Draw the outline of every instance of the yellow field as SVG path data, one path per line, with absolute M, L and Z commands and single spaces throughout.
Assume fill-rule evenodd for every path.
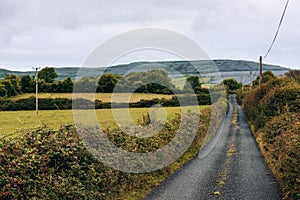
M 21 129 L 26 129 L 41 126 L 44 124 L 49 126 L 57 130 L 62 124 L 74 124 L 73 114 L 72 110 L 48 110 L 46 111 L 39 111 L 39 117 L 36 118 L 35 111 L 4 111 L 0 112 L 0 137 L 2 135 L 13 134 L 16 130 Z M 97 117 L 100 124 L 103 128 L 111 128 L 118 127 L 114 119 L 111 109 L 102 109 L 100 110 L 96 110 Z M 139 119 L 142 119 L 142 116 L 149 112 L 149 108 L 130 108 L 129 110 L 130 116 L 134 122 L 138 122 Z M 170 118 L 174 117 L 176 113 L 180 113 L 180 107 L 167 107 L 166 109 L 167 117 Z M 195 111 L 197 107 L 187 107 L 186 111 L 187 110 Z M 200 106 L 200 110 L 207 108 L 209 106 Z
M 132 93 L 134 94 L 130 94 L 131 95 L 130 102 L 137 102 L 141 100 L 142 99 L 146 100 L 150 100 L 154 98 L 158 98 L 160 99 L 164 98 L 167 99 L 171 99 L 172 95 L 155 94 L 143 93 Z M 72 99 L 73 95 L 73 93 L 39 93 L 39 98 L 67 98 Z M 101 100 L 103 102 L 111 102 L 112 97 L 112 93 L 95 93 L 95 99 Z M 29 93 L 27 94 L 22 94 L 15 97 L 11 97 L 10 99 L 15 100 L 24 98 L 35 97 L 35 93 Z M 113 95 L 117 95 L 118 99 L 117 101 L 113 100 L 116 102 L 122 103 L 123 101 L 128 102 L 124 100 L 129 94 L 126 93 L 118 93 Z M 84 96 L 87 94 L 77 94 L 77 96 Z

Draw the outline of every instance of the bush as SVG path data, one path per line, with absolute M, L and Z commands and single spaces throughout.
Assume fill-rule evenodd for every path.
M 0 144 L 0 178 L 0 199 L 57 199 L 63 197 L 66 199 L 82 198 L 102 198 L 106 195 L 104 186 L 106 177 L 102 172 L 104 166 L 92 157 L 80 141 L 74 128 L 66 127 L 58 131 L 54 131 L 46 127 L 24 132 L 23 137 L 12 140 L 1 139 Z M 96 174 L 98 178 L 94 178 Z
M 245 92 L 242 94 L 238 94 L 239 101 L 243 106 L 245 111 L 248 118 L 252 122 L 256 129 L 263 127 L 268 120 L 273 117 L 285 112 L 300 112 L 299 100 L 300 98 L 300 85 L 296 81 L 290 80 L 286 78 L 275 78 L 263 85 L 261 92 L 258 88 L 254 88 L 251 92 Z
M 47 127 L 43 127 L 30 130 L 24 130 L 18 134 L 20 137 L 12 139 L 0 138 L 0 199 L 95 199 L 142 199 L 144 195 L 156 186 L 164 179 L 197 154 L 202 145 L 207 130 L 210 117 L 209 112 L 204 111 L 200 118 L 200 126 L 192 144 L 183 156 L 169 166 L 159 170 L 142 174 L 126 173 L 115 170 L 105 166 L 97 160 L 87 151 L 74 127 L 70 126 L 64 126 L 59 131 L 55 131 Z M 139 138 L 131 137 L 120 130 L 111 131 L 107 130 L 106 132 L 111 141 L 126 151 L 149 152 L 161 147 L 174 137 L 181 121 L 179 116 L 173 120 L 168 122 L 158 135 L 148 138 Z M 193 124 L 194 114 L 190 114 L 186 116 Z
M 223 80 L 223 84 L 225 85 L 227 90 L 229 91 L 233 91 L 241 88 L 242 84 L 235 80 L 236 79 L 231 78 L 229 79 L 227 79 Z
M 260 102 L 260 106 L 266 116 L 274 116 L 287 112 L 300 112 L 300 85 L 295 83 L 290 83 L 287 85 L 282 85 L 279 87 L 275 87 L 269 90 L 261 100 Z
M 272 171 L 280 183 L 282 189 L 286 198 L 291 199 L 300 199 L 300 182 L 299 178 L 300 170 L 299 166 L 300 138 L 300 86 L 297 81 L 288 77 L 278 78 L 273 78 L 264 84 L 261 91 L 256 88 L 249 92 L 245 92 L 237 95 L 240 103 L 242 103 L 246 115 L 251 125 L 253 125 L 255 135 L 262 153 Z
M 4 86 L 4 84 L 3 86 L 0 82 L 0 97 L 5 97 L 7 94 L 7 92 Z
M 90 101 L 91 100 L 81 98 L 72 100 L 67 98 L 39 98 L 38 106 L 40 110 L 61 110 L 72 109 L 72 102 L 76 109 L 106 109 L 111 108 L 112 103 L 108 102 L 101 102 L 100 100 Z M 27 110 L 36 110 L 36 101 L 35 97 L 30 97 L 23 99 L 13 100 L 2 98 L 0 98 L 0 111 L 6 111 Z M 156 98 L 149 100 L 140 100 L 139 102 L 129 103 L 129 107 L 142 108 L 146 107 L 150 107 L 156 104 L 161 104 L 162 106 L 171 107 L 180 106 L 179 102 L 176 96 L 174 96 L 170 99 L 160 99 Z M 211 105 L 209 94 L 197 94 L 198 104 L 201 105 Z M 178 97 L 183 102 L 187 105 L 191 105 L 190 100 L 191 96 L 187 95 L 183 95 Z M 115 108 L 124 108 L 128 107 L 128 103 L 113 103 Z
M 281 183 L 282 189 L 285 193 L 285 198 L 292 199 L 296 199 L 300 197 L 300 179 L 299 181 L 300 168 L 299 164 L 300 158 L 300 113 L 289 113 L 289 112 L 280 115 L 267 122 L 265 128 L 258 131 L 257 139 L 260 143 L 261 149 L 265 156 L 268 164 Z

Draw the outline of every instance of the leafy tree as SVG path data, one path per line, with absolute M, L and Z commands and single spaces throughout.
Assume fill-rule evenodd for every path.
M 7 92 L 4 85 L 2 84 L 0 84 L 0 97 L 2 97 L 6 96 Z
M 64 79 L 61 83 L 61 92 L 66 93 L 71 93 L 73 90 L 73 80 L 72 82 L 71 78 L 68 78 Z
M 20 90 L 18 82 L 18 77 L 14 74 L 7 74 L 9 75 L 5 75 L 4 80 L 8 80 L 12 86 L 16 93 L 17 95 L 20 91 Z
M 113 90 L 118 81 L 120 80 L 121 76 L 119 75 L 107 74 L 103 74 L 100 78 L 98 82 L 97 90 L 95 91 L 100 92 L 109 93 L 113 92 Z
M 160 85 L 166 87 L 170 89 L 175 88 L 174 84 L 173 84 L 171 79 L 168 77 L 167 73 L 163 70 L 152 70 L 139 74 L 141 75 L 141 79 L 140 80 L 145 83 L 151 83 Z
M 268 71 L 263 72 L 262 77 L 262 83 L 265 83 L 272 79 L 276 77 L 273 73 L 273 72 L 268 70 Z M 260 77 L 261 76 L 257 76 L 257 78 L 253 81 L 253 85 L 259 85 Z
M 129 74 L 121 79 L 119 84 L 125 88 L 132 88 L 136 88 L 135 92 L 142 93 L 154 93 L 171 94 L 173 89 L 175 89 L 175 85 L 172 82 L 172 81 L 164 70 L 149 70 L 151 71 L 143 72 L 134 72 Z M 126 91 L 125 89 L 123 90 Z
M 97 80 L 93 77 L 84 77 L 82 78 L 78 81 L 74 83 L 75 91 L 73 92 L 77 92 L 86 93 L 95 92 L 95 90 L 97 86 Z
M 61 93 L 62 91 L 62 81 L 56 81 L 52 83 L 51 83 L 49 88 L 50 90 L 46 92 Z
M 99 92 L 109 93 L 113 92 L 117 83 L 118 83 L 118 92 L 130 92 L 132 88 L 136 88 L 135 92 L 146 93 L 154 93 L 171 94 L 173 89 L 175 89 L 175 86 L 167 75 L 165 71 L 161 70 L 151 70 L 146 72 L 134 72 L 127 75 L 123 76 L 112 74 L 103 74 L 100 78 L 96 83 L 97 86 L 96 91 Z M 88 92 L 87 90 L 93 89 L 95 84 L 95 79 L 89 77 L 85 77 L 75 83 L 76 87 L 76 92 Z M 90 93 L 94 91 L 89 91 Z
M 198 76 L 191 76 L 186 79 L 186 83 L 188 83 L 189 83 L 191 88 L 194 89 L 200 85 L 199 78 Z M 186 84 L 184 88 L 185 89 L 190 87 L 186 86 L 188 85 Z
M 20 91 L 18 83 L 17 76 L 13 74 L 8 74 L 10 75 L 5 75 L 3 82 L 2 80 L 2 85 L 3 85 L 6 91 L 6 94 L 8 97 L 17 95 Z
M 34 77 L 32 77 L 28 75 L 23 75 L 25 76 L 21 76 L 20 79 L 20 88 L 21 92 L 26 93 L 31 93 L 35 91 L 35 82 L 33 78 Z
M 58 77 L 58 74 L 56 73 L 54 68 L 52 67 L 46 67 L 44 68 L 38 72 L 38 78 L 41 79 L 45 80 L 46 83 L 53 83 L 54 79 Z
M 18 95 L 17 94 L 17 92 L 15 88 L 11 83 L 9 80 L 3 80 L 2 83 L 6 91 L 6 95 L 9 97 Z
M 48 83 L 43 79 L 39 79 L 38 82 L 38 88 L 39 92 L 52 92 L 52 89 L 53 83 Z
M 223 84 L 230 90 L 236 90 L 240 88 L 241 88 L 241 83 L 240 83 L 234 79 L 232 78 L 228 79 L 223 80 Z

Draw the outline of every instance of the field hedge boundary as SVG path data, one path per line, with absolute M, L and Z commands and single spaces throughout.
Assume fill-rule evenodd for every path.
M 39 98 L 39 106 L 38 104 L 40 110 L 63 110 L 72 109 L 72 103 L 79 109 L 109 109 L 112 107 L 112 103 L 108 102 L 103 102 L 99 100 L 92 101 L 85 99 L 80 98 L 74 100 L 67 98 Z M 6 99 L 4 98 L 0 99 L 0 111 L 4 111 L 35 110 L 36 108 L 35 101 L 36 101 L 35 97 L 25 98 L 16 100 Z M 154 105 L 159 104 L 166 107 L 173 107 L 180 106 L 179 102 L 180 98 L 189 106 L 189 99 L 192 96 L 187 96 L 177 97 L 173 96 L 173 98 L 169 99 L 161 98 L 163 99 L 156 98 L 149 100 L 141 100 L 138 102 L 129 103 L 129 107 L 136 108 L 141 108 L 150 107 Z M 198 104 L 201 105 L 210 105 L 211 103 L 209 94 L 197 94 Z M 113 103 L 113 107 L 118 108 L 124 108 L 128 107 L 128 103 Z

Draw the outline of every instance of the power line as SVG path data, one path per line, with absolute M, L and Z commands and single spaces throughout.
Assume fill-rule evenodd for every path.
M 289 0 L 287 0 L 286 4 L 284 8 L 283 14 L 282 15 L 276 32 L 272 42 L 265 56 L 264 55 L 264 59 L 268 56 L 276 40 L 279 33 L 279 31 L 281 27 L 286 11 L 289 3 Z M 254 72 L 254 76 L 251 69 L 248 65 L 247 68 L 248 66 L 250 70 L 250 74 L 248 78 L 249 80 L 249 77 L 251 82 L 253 77 L 255 80 L 256 78 L 257 73 L 260 68 L 260 64 L 259 62 L 255 71 Z
M 271 50 L 276 40 L 281 26 L 286 12 L 288 6 L 289 0 L 287 0 L 284 10 L 279 23 L 278 27 L 273 40 L 265 56 L 264 55 L 264 59 L 267 57 Z

